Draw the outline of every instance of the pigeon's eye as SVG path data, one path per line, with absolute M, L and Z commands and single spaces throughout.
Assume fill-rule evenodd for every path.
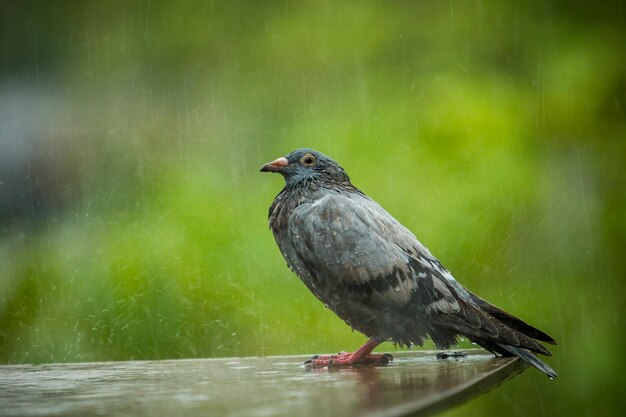
M 310 166 L 314 164 L 316 161 L 315 157 L 311 154 L 306 154 L 305 156 L 301 158 L 300 162 L 304 165 L 306 166 Z

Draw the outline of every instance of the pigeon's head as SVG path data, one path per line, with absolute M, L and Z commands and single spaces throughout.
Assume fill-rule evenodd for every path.
M 349 182 L 349 178 L 346 172 L 332 159 L 321 153 L 311 149 L 304 148 L 296 150 L 285 156 L 266 164 L 261 167 L 261 172 L 274 172 L 282 174 L 285 179 L 287 186 L 291 186 L 306 180 L 311 180 L 324 182 L 341 183 Z

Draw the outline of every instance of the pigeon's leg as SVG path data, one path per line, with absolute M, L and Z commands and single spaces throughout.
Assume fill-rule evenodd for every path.
M 373 349 L 383 341 L 372 338 L 366 342 L 366 343 L 353 353 L 343 352 L 336 355 L 321 355 L 315 356 L 311 359 L 305 362 L 305 364 L 313 367 L 336 366 L 367 365 L 385 365 L 394 359 L 391 354 L 372 354 Z

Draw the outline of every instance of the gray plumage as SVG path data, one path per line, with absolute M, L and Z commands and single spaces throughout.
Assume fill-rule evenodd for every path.
M 402 345 L 421 345 L 429 336 L 438 348 L 446 349 L 455 344 L 459 334 L 497 354 L 518 356 L 552 377 L 557 374 L 528 351 L 549 355 L 549 351 L 535 340 L 556 344 L 551 337 L 476 296 L 459 284 L 453 277 L 417 238 L 379 205 L 353 185 L 345 171 L 332 159 L 311 149 L 301 149 L 262 167 L 262 171 L 281 172 L 286 182 L 284 189 L 278 194 L 269 211 L 270 226 L 279 247 L 289 266 L 312 292 L 351 327 L 376 340 L 389 340 Z

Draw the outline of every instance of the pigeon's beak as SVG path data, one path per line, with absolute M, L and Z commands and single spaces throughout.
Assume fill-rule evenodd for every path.
M 282 169 L 289 164 L 288 160 L 284 157 L 282 157 L 277 159 L 262 166 L 260 170 L 262 172 L 281 172 Z

